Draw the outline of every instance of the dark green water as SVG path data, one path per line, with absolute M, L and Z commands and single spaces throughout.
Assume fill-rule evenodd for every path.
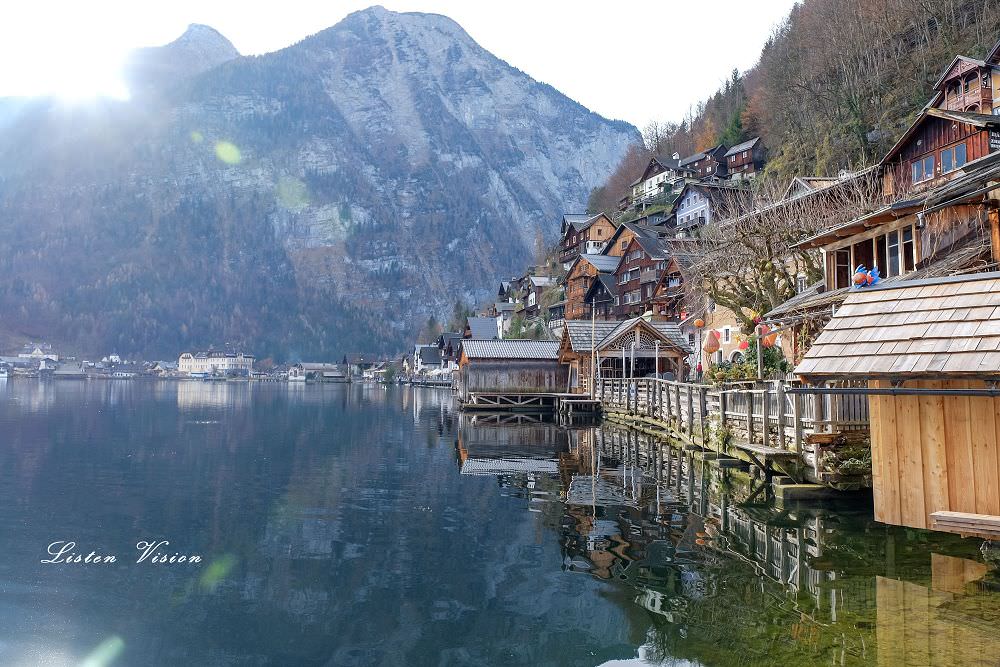
M 565 427 L 521 418 L 513 425 L 456 414 L 448 391 L 402 388 L 103 381 L 0 382 L 0 665 L 175 665 L 997 665 L 1000 657 L 1000 577 L 978 541 L 884 527 L 869 520 L 866 509 L 740 508 L 745 478 L 712 476 L 670 449 L 615 428 Z M 115 564 L 42 563 L 50 543 L 73 540 L 76 553 L 116 554 Z M 136 542 L 169 540 L 162 552 L 201 555 L 203 563 L 136 563 Z

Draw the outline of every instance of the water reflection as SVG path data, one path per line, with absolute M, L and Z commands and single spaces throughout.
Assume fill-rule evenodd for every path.
M 875 525 L 866 508 L 744 508 L 734 499 L 744 497 L 749 480 L 737 470 L 718 475 L 690 453 L 611 426 L 568 425 L 526 415 L 458 415 L 448 391 L 360 385 L 291 386 L 242 382 L 9 382 L 0 387 L 0 525 L 6 548 L 0 563 L 0 664 L 75 664 L 116 638 L 116 664 L 459 665 L 796 665 L 996 664 L 1000 577 L 978 542 Z M 170 539 L 181 550 L 205 555 L 204 569 L 142 568 L 126 561 L 109 570 L 49 568 L 38 563 L 44 545 L 61 538 L 128 556 L 138 538 Z

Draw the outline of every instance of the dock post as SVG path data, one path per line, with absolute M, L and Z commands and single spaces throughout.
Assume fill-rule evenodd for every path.
M 776 401 L 778 409 L 777 414 L 777 420 L 779 444 L 781 449 L 786 449 L 785 416 L 785 400 L 784 381 L 779 381 L 776 387 Z
M 797 454 L 801 460 L 802 448 L 802 435 L 801 412 L 801 395 L 797 393 L 792 394 L 793 414 L 794 447 Z

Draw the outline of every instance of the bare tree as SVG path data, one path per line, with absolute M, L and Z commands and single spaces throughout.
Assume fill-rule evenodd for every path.
M 822 230 L 852 220 L 882 205 L 881 183 L 875 168 L 869 168 L 845 176 L 796 196 L 784 197 L 784 189 L 769 179 L 759 179 L 746 189 L 734 188 L 723 194 L 718 220 L 701 229 L 685 271 L 685 282 L 692 294 L 689 301 L 710 297 L 718 304 L 731 310 L 741 323 L 746 333 L 750 333 L 754 325 L 752 313 L 764 313 L 776 307 L 796 294 L 799 275 L 805 275 L 807 282 L 812 283 L 823 277 L 822 259 L 816 251 L 799 248 L 796 244 Z

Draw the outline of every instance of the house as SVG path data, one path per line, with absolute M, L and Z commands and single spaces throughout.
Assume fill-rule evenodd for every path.
M 559 342 L 524 340 L 483 340 L 465 339 L 461 345 L 459 370 L 456 376 L 456 385 L 459 401 L 468 402 L 472 393 L 506 393 L 523 395 L 566 391 L 566 368 L 560 365 L 558 357 Z
M 721 144 L 679 160 L 679 166 L 690 171 L 694 177 L 701 180 L 717 178 L 724 178 L 728 173 L 728 162 L 726 158 L 727 147 Z
M 53 373 L 53 377 L 57 379 L 85 379 L 87 376 L 86 368 L 83 363 L 74 361 L 61 364 Z
M 935 528 L 971 534 L 979 533 L 974 525 L 986 516 L 995 527 L 1000 526 L 1000 472 L 996 459 L 1000 446 L 1000 397 L 995 390 L 1000 377 L 1000 272 L 896 282 L 852 291 L 795 370 L 803 380 L 818 384 L 841 379 L 866 384 L 874 394 L 869 396 L 875 520 L 886 523 L 923 529 Z M 941 512 L 963 512 L 962 526 L 948 526 Z
M 37 363 L 40 360 L 44 359 L 53 362 L 59 362 L 59 355 L 54 352 L 52 345 L 45 343 L 26 343 L 17 356 L 24 359 L 32 360 Z
M 797 327 L 813 338 L 853 289 L 856 267 L 877 268 L 883 284 L 989 270 L 1000 260 L 1000 219 L 995 206 L 1000 195 L 994 188 L 1000 176 L 1000 118 L 972 111 L 957 111 L 946 107 L 958 105 L 958 91 L 972 90 L 970 72 L 976 72 L 981 87 L 983 71 L 974 59 L 961 57 L 954 59 L 939 79 L 933 97 L 878 165 L 885 202 L 864 215 L 834 225 L 798 243 L 798 248 L 819 250 L 823 259 L 824 281 L 765 315 L 768 320 L 779 322 L 797 321 Z M 984 100 L 981 88 L 977 99 Z
M 694 176 L 694 171 L 680 166 L 680 156 L 675 152 L 671 157 L 653 156 L 641 175 L 631 184 L 629 193 L 620 203 L 621 211 L 630 208 L 644 208 L 650 205 L 662 203 L 669 194 L 674 191 L 676 184 L 683 181 L 684 175 Z
M 763 168 L 766 160 L 766 153 L 760 137 L 755 137 L 730 148 L 724 155 L 730 180 L 736 181 L 754 178 Z
M 500 338 L 500 333 L 498 319 L 493 317 L 469 317 L 462 338 L 484 340 L 490 340 Z
M 371 369 L 378 360 L 373 356 L 367 355 L 360 353 L 350 353 L 343 356 L 342 363 L 351 377 L 362 377 L 365 370 Z
M 414 374 L 426 374 L 431 371 L 442 368 L 442 361 L 441 352 L 437 344 L 433 345 L 416 345 L 413 354 L 413 364 L 412 366 Z
M 611 273 L 617 268 L 620 258 L 616 256 L 587 254 L 577 258 L 571 266 L 566 276 L 566 299 L 565 316 L 567 320 L 579 319 L 590 316 L 585 301 L 586 294 L 593 282 L 600 273 Z
M 555 279 L 547 276 L 531 276 L 529 279 L 528 289 L 524 299 L 525 315 L 528 318 L 538 318 L 541 314 L 541 297 L 544 292 L 557 284 Z
M 566 301 L 563 299 L 548 307 L 548 324 L 549 330 L 553 335 L 558 336 L 562 334 L 562 325 L 565 320 L 565 311 Z
M 567 214 L 563 216 L 560 232 L 560 249 L 559 260 L 566 269 L 582 254 L 596 254 L 602 251 L 615 230 L 615 225 L 604 213 L 595 215 L 583 214 Z
M 601 254 L 619 257 L 624 255 L 628 246 L 636 235 L 648 236 L 652 238 L 659 238 L 673 233 L 672 229 L 662 224 L 656 225 L 648 224 L 637 221 L 622 222 L 615 231 Z
M 696 182 L 688 182 L 679 194 L 674 212 L 676 216 L 676 229 L 681 230 L 688 230 L 710 224 L 714 218 L 725 214 L 727 209 L 732 205 L 731 199 L 736 191 L 731 184 L 727 184 Z
M 615 273 L 599 273 L 584 296 L 584 301 L 588 313 L 593 313 L 593 317 L 599 320 L 606 321 L 617 319 L 616 311 L 619 301 L 619 293 Z
M 626 319 L 644 314 L 653 297 L 654 290 L 668 262 L 668 251 L 663 239 L 637 234 L 632 240 L 614 273 L 617 295 L 613 312 L 615 319 Z
M 564 333 L 559 343 L 559 361 L 568 366 L 568 379 L 570 391 L 590 392 L 592 377 L 602 378 L 619 377 L 645 377 L 658 372 L 674 378 L 685 378 L 687 373 L 685 362 L 691 351 L 677 324 L 673 322 L 648 322 L 641 317 L 619 322 L 591 321 L 567 321 L 564 325 Z
M 463 338 L 463 334 L 458 332 L 444 332 L 439 337 L 437 343 L 441 360 L 441 367 L 450 370 L 456 369 L 458 365 L 460 342 Z
M 209 350 L 207 351 L 185 352 L 178 357 L 178 372 L 183 375 L 192 376 L 226 375 L 249 376 L 255 359 L 254 355 L 245 353 L 241 351 L 231 351 Z
M 497 294 L 497 302 L 513 302 L 514 298 L 512 291 L 512 281 L 501 281 Z
M 350 382 L 350 376 L 346 366 L 330 363 L 300 362 L 291 365 L 288 372 L 288 382 L 344 383 Z

